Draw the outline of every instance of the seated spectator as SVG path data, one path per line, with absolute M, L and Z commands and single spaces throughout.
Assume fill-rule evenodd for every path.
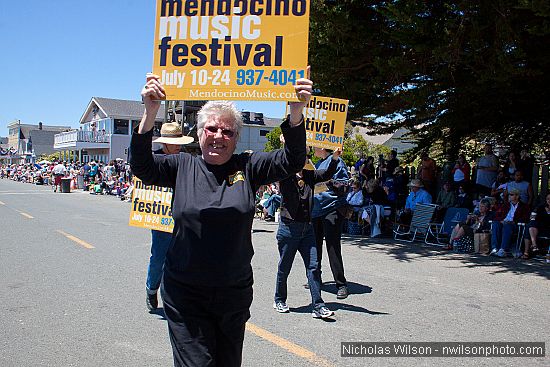
M 365 183 L 364 187 L 365 191 L 365 205 L 388 205 L 388 197 L 385 191 L 380 184 L 380 181 L 377 179 L 372 179 Z
M 371 233 L 370 234 L 373 238 L 381 235 L 381 230 L 380 226 L 384 213 L 384 205 L 387 205 L 388 201 L 387 194 L 381 186 L 379 180 L 375 179 L 371 179 L 366 184 L 366 196 L 365 201 L 366 205 L 362 217 L 363 220 L 370 224 Z
M 105 195 L 112 195 L 117 181 L 115 176 L 112 176 L 105 179 L 105 180 L 101 182 L 102 193 Z
M 518 231 L 518 223 L 526 223 L 529 218 L 529 212 L 530 208 L 527 204 L 520 201 L 519 190 L 515 189 L 508 190 L 509 200 L 502 203 L 498 204 L 491 230 L 492 234 L 491 243 L 492 250 L 490 255 L 495 255 L 500 257 L 504 257 L 510 254 L 509 250 L 511 243 L 513 233 Z
M 354 219 L 352 216 L 351 220 L 357 220 L 357 213 L 362 210 L 364 203 L 364 196 L 362 191 L 361 186 L 359 181 L 354 181 L 351 186 L 352 190 L 348 194 L 346 198 L 346 202 L 353 207 L 354 213 Z
M 432 198 L 430 194 L 425 190 L 424 191 L 424 186 L 422 182 L 418 179 L 413 179 L 408 185 L 411 191 L 409 195 L 406 200 L 405 209 L 409 210 L 414 212 L 416 205 L 420 203 L 425 204 L 432 204 Z
M 469 164 L 466 160 L 465 154 L 459 154 L 456 164 L 451 172 L 453 176 L 454 187 L 458 189 L 458 185 L 468 185 L 470 181 L 470 174 L 471 168 Z
M 491 228 L 490 220 L 492 221 L 495 213 L 490 210 L 491 204 L 488 199 L 482 199 L 479 206 L 479 214 L 475 215 L 469 215 L 465 223 L 459 223 L 454 227 L 450 237 L 450 245 L 447 249 L 452 249 L 452 243 L 460 239 L 465 236 L 471 237 L 472 242 L 473 241 L 474 233 L 480 233 L 489 232 Z
M 279 208 L 281 203 L 281 197 L 278 193 L 278 191 L 275 185 L 269 186 L 269 190 L 271 194 L 267 200 L 263 204 L 265 210 L 263 211 L 266 213 L 265 218 L 266 221 L 271 221 L 271 222 L 275 221 L 275 214 Z
M 536 208 L 535 212 L 532 213 L 531 220 L 526 230 L 525 249 L 522 258 L 527 260 L 530 256 L 530 251 L 535 255 L 538 253 L 539 249 L 537 242 L 538 236 L 546 237 L 550 237 L 550 193 L 546 195 L 545 203 Z
M 532 186 L 530 182 L 524 180 L 523 172 L 521 170 L 517 170 L 514 175 L 514 181 L 508 182 L 507 187 L 508 192 L 513 189 L 519 190 L 520 195 L 520 199 L 523 203 L 527 203 L 532 208 L 534 196 Z M 506 200 L 507 191 L 503 194 Z
M 437 213 L 437 218 L 441 220 L 445 214 L 447 209 L 456 205 L 457 199 L 456 193 L 452 189 L 451 182 L 445 182 L 443 186 L 436 199 L 436 203 L 439 207 Z
M 400 216 L 400 222 L 404 224 L 408 224 L 411 220 L 417 204 L 432 204 L 432 196 L 425 190 L 422 181 L 418 179 L 413 179 L 408 185 L 411 191 L 409 195 L 406 200 L 404 212 Z
M 471 212 L 473 207 L 472 202 L 472 198 L 467 192 L 464 185 L 460 184 L 458 187 L 457 200 L 455 206 L 459 208 L 466 208 Z

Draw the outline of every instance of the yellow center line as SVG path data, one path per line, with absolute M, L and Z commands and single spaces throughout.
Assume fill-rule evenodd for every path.
M 23 212 L 19 212 L 21 215 L 29 219 L 34 219 L 34 217 L 28 214 Z
M 57 230 L 57 232 L 61 234 L 67 238 L 73 241 L 87 249 L 94 249 L 95 247 L 88 243 L 76 237 L 61 230 Z
M 246 330 L 254 334 L 259 337 L 268 341 L 291 353 L 312 363 L 318 366 L 327 367 L 333 367 L 334 364 L 310 351 L 281 337 L 278 336 L 247 321 L 246 326 Z

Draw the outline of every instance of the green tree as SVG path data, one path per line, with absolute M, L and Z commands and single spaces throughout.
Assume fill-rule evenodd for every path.
M 544 0 L 428 1 L 407 0 L 393 1 L 369 1 L 349 0 L 331 1 L 313 0 L 310 34 L 310 61 L 312 65 L 312 77 L 321 94 L 350 99 L 349 119 L 361 119 L 373 115 L 386 118 L 364 121 L 376 134 L 391 133 L 404 126 L 411 131 L 410 137 L 419 145 L 412 153 L 428 149 L 440 155 L 450 154 L 454 156 L 471 140 L 491 139 L 501 144 L 517 147 L 524 146 L 542 149 L 550 140 L 550 131 L 547 127 L 550 105 L 547 101 L 550 82 L 550 3 Z
M 266 134 L 267 142 L 264 148 L 264 152 L 269 152 L 281 148 L 280 136 L 282 133 L 281 127 L 277 127 L 273 129 L 273 130 Z
M 62 155 L 60 151 L 55 153 L 49 154 L 44 154 L 37 158 L 36 160 L 37 162 L 45 160 L 52 162 L 58 161 L 58 160 L 62 159 Z M 72 151 L 68 153 L 68 160 L 78 160 L 78 156 L 76 156 Z
M 347 166 L 353 166 L 361 157 L 365 157 L 372 156 L 376 159 L 379 154 L 387 155 L 390 151 L 390 148 L 386 147 L 386 146 L 373 144 L 367 141 L 363 136 L 357 134 L 345 140 L 342 154 L 342 158 Z

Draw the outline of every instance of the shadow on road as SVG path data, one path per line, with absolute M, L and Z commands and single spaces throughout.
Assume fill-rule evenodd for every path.
M 342 310 L 360 313 L 363 313 L 371 315 L 390 315 L 389 313 L 369 310 L 363 307 L 353 305 L 344 303 L 336 302 L 328 302 L 324 304 L 331 310 L 335 311 Z M 291 307 L 290 310 L 291 312 L 300 313 L 311 313 L 311 305 L 305 305 L 295 308 Z
M 158 320 L 165 321 L 166 321 L 165 312 L 164 313 L 164 308 L 161 307 L 149 312 L 151 315 L 155 315 L 159 316 Z
M 343 245 L 348 245 L 355 246 L 362 250 L 366 250 L 385 253 L 402 262 L 410 262 L 428 259 L 433 259 L 449 261 L 456 261 L 462 264 L 454 267 L 474 268 L 490 266 L 497 269 L 491 272 L 494 274 L 510 272 L 517 274 L 534 274 L 550 280 L 550 265 L 545 263 L 543 258 L 539 257 L 534 259 L 524 260 L 513 258 L 501 258 L 476 254 L 461 254 L 450 252 L 439 247 L 427 245 L 419 242 L 412 243 L 400 242 L 396 241 L 391 238 L 379 238 L 373 239 L 361 237 L 349 236 L 343 236 Z
M 347 285 L 349 294 L 365 294 L 370 293 L 372 292 L 372 288 L 368 286 L 361 284 L 353 282 L 348 282 Z M 337 292 L 337 288 L 335 282 L 331 281 L 332 282 L 323 282 L 321 289 L 326 292 L 334 294 L 338 293 Z

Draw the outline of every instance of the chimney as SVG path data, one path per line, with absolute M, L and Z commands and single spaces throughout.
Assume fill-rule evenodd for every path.
M 39 130 L 42 130 L 43 126 L 42 122 L 39 122 L 38 127 Z

